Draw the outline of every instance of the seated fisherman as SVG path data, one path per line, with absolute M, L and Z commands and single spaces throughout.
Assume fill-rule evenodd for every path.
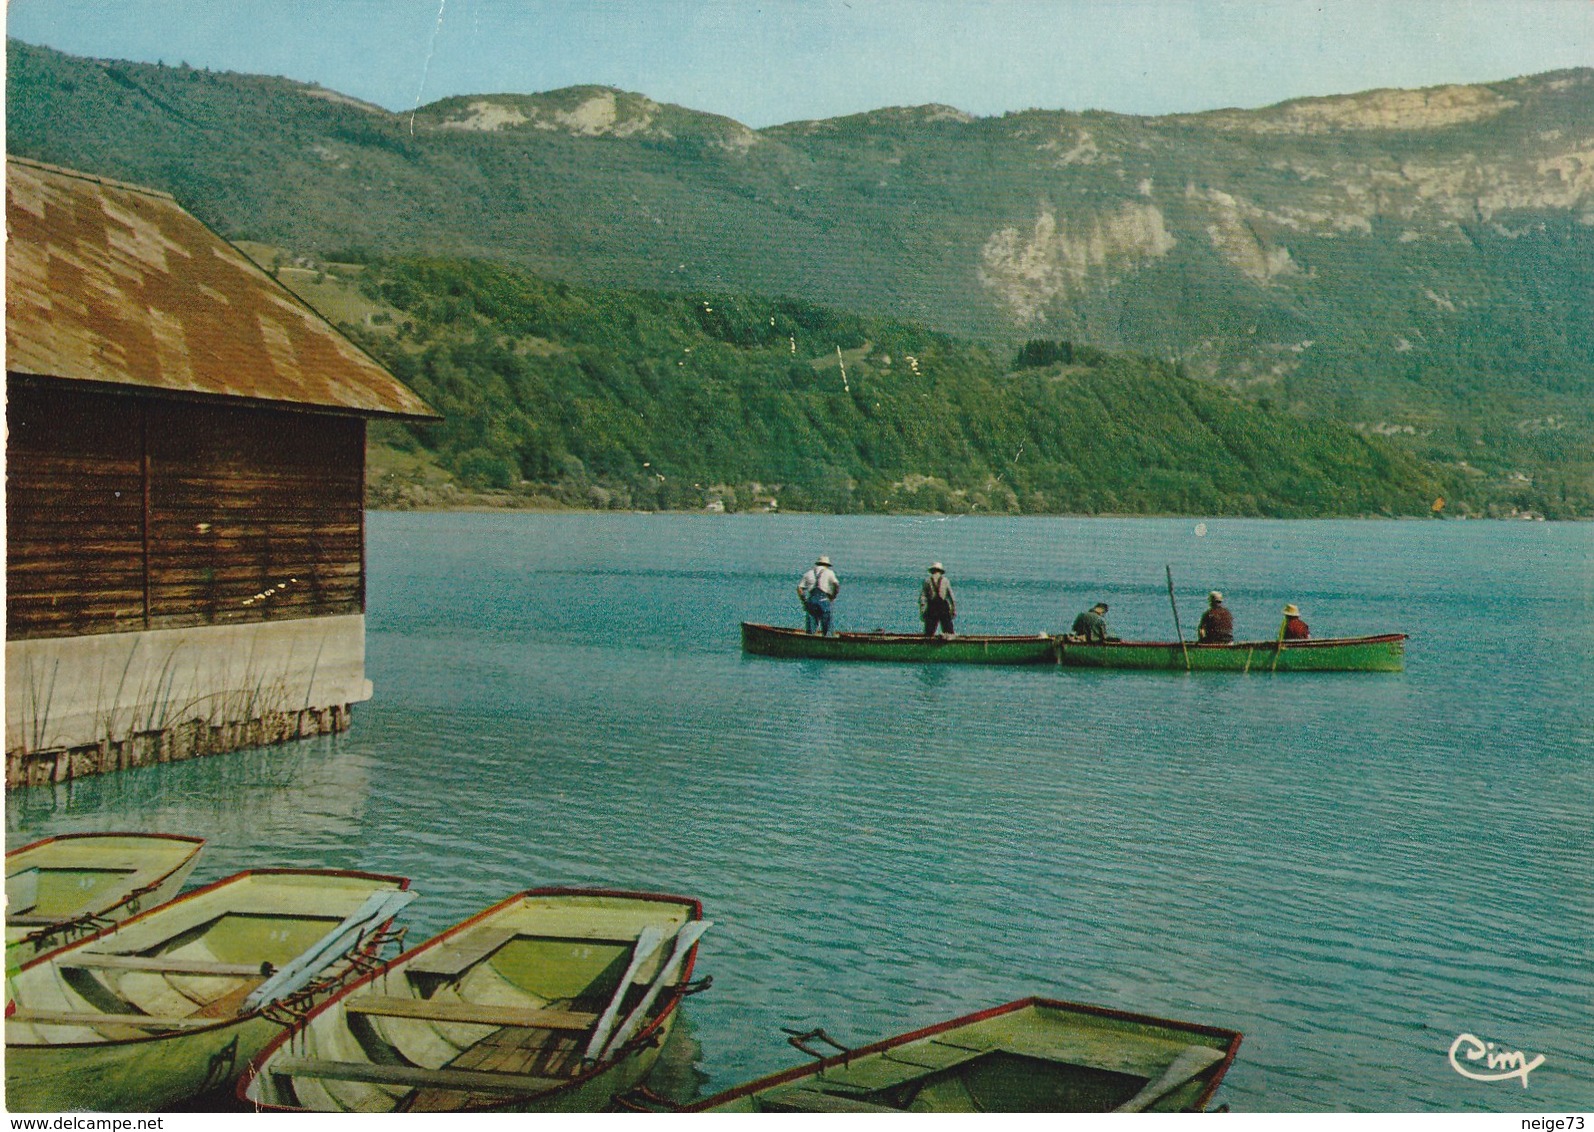
M 1107 636 L 1105 616 L 1110 606 L 1104 602 L 1098 602 L 1088 610 L 1080 613 L 1073 622 L 1071 635 L 1082 639 L 1087 643 L 1092 642 L 1105 643 Z
M 1309 639 L 1309 626 L 1301 619 L 1297 606 L 1293 604 L 1288 604 L 1283 608 L 1284 620 L 1281 630 L 1281 640 L 1304 640 Z
M 1233 620 L 1231 612 L 1225 607 L 1223 593 L 1212 590 L 1209 594 L 1209 606 L 1200 619 L 1197 629 L 1197 642 L 1207 644 L 1225 644 L 1233 642 Z

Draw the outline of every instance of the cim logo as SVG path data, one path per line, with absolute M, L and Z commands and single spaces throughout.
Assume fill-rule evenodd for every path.
M 1528 1086 L 1528 1075 L 1545 1062 L 1544 1054 L 1536 1055 L 1531 1060 L 1521 1051 L 1498 1049 L 1495 1043 L 1484 1041 L 1470 1033 L 1463 1033 L 1457 1037 L 1449 1048 L 1448 1061 L 1458 1074 L 1473 1080 L 1485 1082 L 1497 1082 L 1519 1077 L 1525 1090 Z M 1471 1069 L 1456 1059 L 1459 1052 L 1467 1062 L 1475 1063 Z M 1478 1072 L 1486 1067 L 1489 1072 Z

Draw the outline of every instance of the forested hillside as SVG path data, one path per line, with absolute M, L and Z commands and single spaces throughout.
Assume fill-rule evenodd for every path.
M 1228 388 L 1255 407 L 1381 439 L 1499 513 L 1594 514 L 1594 178 L 1594 71 L 1583 69 L 1467 87 L 1367 92 L 1265 108 L 1157 118 L 1040 109 L 979 120 L 947 106 L 903 108 L 761 129 L 604 87 L 452 98 L 402 115 L 290 80 L 75 57 L 9 41 L 6 139 L 12 152 L 165 189 L 230 239 L 260 239 L 317 258 L 442 255 L 498 260 L 565 282 L 628 290 L 784 296 L 977 338 L 999 359 L 1031 339 L 1073 342 L 1164 359 L 1189 376 Z
M 984 512 L 1281 515 L 1423 514 L 1448 484 L 1384 441 L 1255 407 L 1219 387 L 1178 376 L 1169 363 L 1054 342 L 1032 346 L 1021 359 L 915 326 L 835 312 L 806 302 L 709 294 L 627 293 L 579 288 L 487 262 L 409 260 L 376 262 L 359 274 L 359 285 L 379 311 L 348 331 L 445 415 L 440 425 L 384 426 L 379 439 L 400 449 L 423 450 L 469 485 L 577 505 L 615 507 Z M 403 476 L 376 482 L 379 503 L 405 499 Z

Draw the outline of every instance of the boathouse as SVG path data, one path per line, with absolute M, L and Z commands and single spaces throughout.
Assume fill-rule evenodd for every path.
M 372 695 L 364 670 L 364 445 L 369 418 L 434 418 L 424 402 L 244 255 L 162 193 L 8 156 L 5 733 L 8 788 L 341 730 L 349 726 L 350 706 Z

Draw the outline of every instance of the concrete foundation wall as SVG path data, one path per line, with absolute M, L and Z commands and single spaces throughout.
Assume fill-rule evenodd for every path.
M 350 704 L 368 699 L 372 688 L 364 676 L 364 616 L 358 615 L 6 642 L 6 787 L 78 776 L 347 729 Z

